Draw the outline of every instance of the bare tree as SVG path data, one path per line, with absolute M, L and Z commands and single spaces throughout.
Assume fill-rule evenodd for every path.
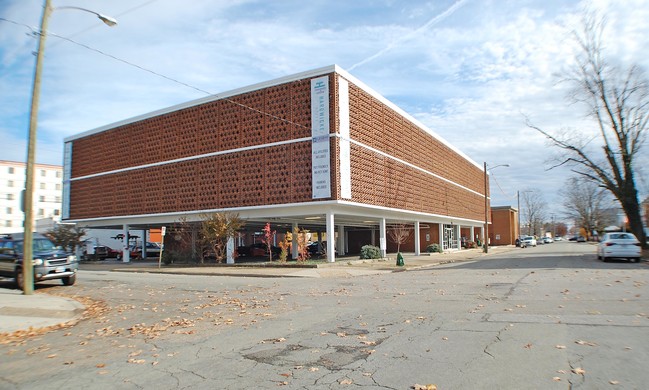
M 397 244 L 397 252 L 400 253 L 400 246 L 408 240 L 412 235 L 414 230 L 412 226 L 401 223 L 390 226 L 387 232 L 389 237 L 391 241 Z
M 543 223 L 546 217 L 545 213 L 546 205 L 541 192 L 539 189 L 529 189 L 522 192 L 522 210 L 523 208 L 522 216 L 524 225 L 527 226 L 527 231 L 528 235 L 538 235 L 542 233 Z
M 595 183 L 582 177 L 574 177 L 567 180 L 566 185 L 561 192 L 564 198 L 563 204 L 569 218 L 573 219 L 579 227 L 583 228 L 589 237 L 594 230 L 601 232 L 608 225 L 612 224 L 615 220 L 611 220 L 609 211 L 612 206 L 606 190 L 600 187 Z
M 610 59 L 604 58 L 602 37 L 605 30 L 605 20 L 592 12 L 583 18 L 582 31 L 572 32 L 579 49 L 575 59 L 575 65 L 571 70 L 564 72 L 563 79 L 573 87 L 569 96 L 574 103 L 583 103 L 588 109 L 588 115 L 597 123 L 599 143 L 594 141 L 593 137 L 574 137 L 563 135 L 553 135 L 527 121 L 527 125 L 546 136 L 552 144 L 562 150 L 562 154 L 554 167 L 564 165 L 570 166 L 572 171 L 606 189 L 618 200 L 626 214 L 632 230 L 646 248 L 646 239 L 642 224 L 640 207 L 635 178 L 637 167 L 634 165 L 644 142 L 649 124 L 649 82 L 641 68 L 634 64 L 624 70 L 612 65 Z
M 82 247 L 84 244 L 84 237 L 88 231 L 84 228 L 76 225 L 64 224 L 58 224 L 52 229 L 46 232 L 45 235 L 53 241 L 55 245 L 63 247 L 66 250 L 73 252 L 78 248 Z

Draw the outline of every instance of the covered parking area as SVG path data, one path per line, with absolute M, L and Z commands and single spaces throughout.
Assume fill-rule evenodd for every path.
M 311 241 L 324 242 L 323 248 L 328 262 L 336 262 L 336 256 L 359 254 L 362 245 L 373 245 L 379 247 L 384 258 L 389 252 L 396 252 L 396 244 L 390 240 L 389 231 L 393 226 L 404 226 L 419 234 L 410 234 L 410 239 L 401 244 L 401 251 L 412 252 L 418 256 L 431 244 L 439 244 L 444 251 L 461 249 L 463 240 L 484 240 L 484 221 L 461 219 L 440 215 L 411 212 L 343 201 L 325 201 L 304 204 L 284 205 L 275 206 L 271 205 L 187 213 L 177 213 L 90 219 L 73 221 L 86 228 L 121 229 L 125 237 L 132 231 L 143 231 L 143 238 L 149 229 L 173 226 L 181 220 L 192 227 L 194 242 L 198 242 L 198 232 L 200 223 L 205 214 L 227 211 L 236 213 L 247 223 L 239 236 L 231 238 L 227 248 L 227 263 L 234 263 L 234 251 L 237 246 L 251 244 L 255 234 L 261 232 L 266 223 L 271 223 L 271 229 L 279 234 L 303 229 L 311 232 Z M 297 258 L 298 245 L 292 245 L 292 257 Z M 123 258 L 123 262 L 130 262 L 127 249 Z M 128 240 L 124 240 L 125 250 L 128 245 Z

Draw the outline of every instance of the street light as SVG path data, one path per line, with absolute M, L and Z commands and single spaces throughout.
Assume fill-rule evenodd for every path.
M 484 232 L 485 230 L 484 243 L 484 250 L 483 248 L 484 253 L 488 253 L 489 234 L 488 227 L 488 192 L 487 169 L 487 164 L 488 163 L 484 162 L 484 202 L 485 208 L 484 206 L 485 218 L 485 225 Z M 501 164 L 490 168 L 492 170 L 498 167 L 509 167 L 509 164 Z
M 33 234 L 33 205 L 34 173 L 38 109 L 39 102 L 42 68 L 47 30 L 50 15 L 54 9 L 76 9 L 94 14 L 108 26 L 113 26 L 118 23 L 115 19 L 84 8 L 69 6 L 56 8 L 52 8 L 51 4 L 51 0 L 44 0 L 44 7 L 39 34 L 39 39 L 32 95 L 28 141 L 24 206 L 24 219 L 23 260 L 23 295 L 29 295 L 33 294 Z

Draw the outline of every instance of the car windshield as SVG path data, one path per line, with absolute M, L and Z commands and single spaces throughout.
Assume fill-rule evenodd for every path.
M 32 248 L 33 252 L 43 252 L 55 250 L 56 248 L 55 246 L 50 240 L 42 238 L 33 239 L 33 243 Z M 23 241 L 16 242 L 16 251 L 20 253 L 24 252 L 23 251 Z

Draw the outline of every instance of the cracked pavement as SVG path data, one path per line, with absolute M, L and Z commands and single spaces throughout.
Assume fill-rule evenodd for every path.
M 464 262 L 397 273 L 350 278 L 290 279 L 144 274 L 82 271 L 76 286 L 65 288 L 44 283 L 37 292 L 92 298 L 106 308 L 70 327 L 0 345 L 0 389 L 91 387 L 95 389 L 247 389 L 251 388 L 330 389 L 356 388 L 407 389 L 416 384 L 436 384 L 438 389 L 539 389 L 644 388 L 649 381 L 646 363 L 649 357 L 649 267 L 646 263 L 598 262 L 592 245 L 557 243 Z

